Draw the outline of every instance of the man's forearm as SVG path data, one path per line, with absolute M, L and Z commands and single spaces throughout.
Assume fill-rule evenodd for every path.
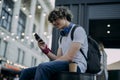
M 58 57 L 54 54 L 52 52 L 48 52 L 50 53 L 46 54 L 49 59 L 56 60 Z
M 59 57 L 55 60 L 59 60 L 68 61 L 72 61 L 72 58 L 66 55 Z

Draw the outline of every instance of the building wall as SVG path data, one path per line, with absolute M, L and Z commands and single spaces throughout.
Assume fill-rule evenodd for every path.
M 33 27 L 35 24 L 36 28 L 34 32 L 38 33 L 49 46 L 50 48 L 51 46 L 51 39 L 52 25 L 50 24 L 45 25 L 47 24 L 44 22 L 48 22 L 47 20 L 47 16 L 49 12 L 53 8 L 50 3 L 48 1 L 40 0 L 19 0 L 15 2 L 14 1 L 13 16 L 12 14 L 11 25 L 11 30 L 9 31 L 4 28 L 0 24 L 0 59 L 8 60 L 14 64 L 18 64 L 22 66 L 29 67 L 38 65 L 40 63 L 45 62 L 50 60 L 41 52 L 42 51 L 38 48 L 36 40 L 34 39 L 33 32 Z M 24 34 L 23 33 L 24 38 L 20 39 L 21 38 L 16 38 L 18 37 L 17 32 L 18 26 L 18 22 L 20 18 L 19 16 L 20 12 L 21 11 L 25 14 L 26 18 Z M 0 16 L 2 17 L 1 11 L 2 13 L 2 8 L 4 0 L 2 0 L 2 2 L 0 4 Z M 39 10 L 37 7 L 39 4 L 41 7 Z M 23 6 L 26 6 L 26 10 L 23 10 Z M 3 42 L 6 42 L 7 44 L 7 46 L 2 46 L 6 43 Z M 32 42 L 34 46 L 32 48 L 31 45 L 32 45 L 31 42 Z M 34 59 L 32 64 L 32 58 L 35 59 L 35 60 Z M 48 34 L 44 34 L 45 31 Z M 34 62 L 36 60 L 36 65 Z M 0 19 L 2 19 L 1 17 Z M 18 59 L 19 57 L 19 61 Z M 23 59 L 23 63 L 22 61 Z M 49 3 L 49 6 L 48 4 Z M 33 17 L 30 17 L 31 16 Z M 47 32 L 48 31 L 50 32 Z M 7 55 L 4 55 L 5 54 Z

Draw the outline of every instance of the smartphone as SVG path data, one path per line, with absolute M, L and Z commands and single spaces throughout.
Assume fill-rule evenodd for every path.
M 41 42 L 45 43 L 40 36 L 36 33 L 34 35 L 36 40 L 38 40 L 36 41 L 43 43 Z

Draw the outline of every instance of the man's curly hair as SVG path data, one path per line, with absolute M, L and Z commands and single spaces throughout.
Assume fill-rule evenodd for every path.
M 60 18 L 60 19 L 65 18 L 69 21 L 71 22 L 71 21 L 73 17 L 73 16 L 70 10 L 65 7 L 57 7 L 52 11 L 51 11 L 48 17 L 48 21 L 52 22 L 51 23 L 56 20 Z

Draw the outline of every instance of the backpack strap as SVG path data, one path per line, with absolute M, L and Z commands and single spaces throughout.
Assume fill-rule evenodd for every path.
M 78 27 L 80 26 L 76 25 L 72 28 L 71 35 L 71 40 L 75 39 L 74 38 L 74 32 L 77 27 Z M 88 60 L 88 59 L 85 55 L 82 49 L 80 49 L 80 51 L 86 60 L 87 62 Z
M 85 55 L 82 49 L 80 49 L 80 51 L 84 57 L 87 62 L 88 60 L 88 59 Z
M 73 40 L 74 36 L 74 32 L 77 27 L 79 26 L 77 25 L 76 25 L 72 28 L 71 35 L 71 40 Z
M 60 45 L 62 41 L 62 39 L 63 37 L 61 35 L 59 39 Z
M 74 26 L 71 31 L 71 40 L 73 40 L 73 39 L 74 35 L 73 37 L 75 29 L 79 26 L 78 25 L 74 25 Z M 60 44 L 62 41 L 62 36 L 60 36 L 60 40 L 59 38 Z

